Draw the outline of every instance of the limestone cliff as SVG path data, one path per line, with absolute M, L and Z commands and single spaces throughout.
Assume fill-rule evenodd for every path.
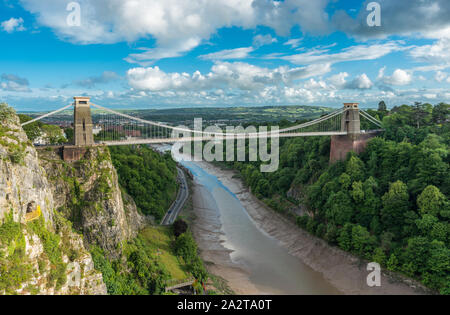
M 61 159 L 61 154 L 58 150 L 50 149 L 39 150 L 39 154 L 42 165 L 45 169 L 55 197 L 55 208 L 73 223 L 75 229 L 79 230 L 84 235 L 85 246 L 96 245 L 100 246 L 111 259 L 120 258 L 122 242 L 135 236 L 145 224 L 146 219 L 138 213 L 135 203 L 131 198 L 121 191 L 118 182 L 117 173 L 112 163 L 109 151 L 106 147 L 96 146 L 87 148 L 82 159 L 76 162 L 66 162 Z
M 72 231 L 71 224 L 55 211 L 54 191 L 47 179 L 46 173 L 41 165 L 36 151 L 28 140 L 26 135 L 20 126 L 18 118 L 12 109 L 0 103 L 0 294 L 106 294 L 106 289 L 100 273 L 94 270 L 91 256 L 86 250 L 83 245 L 82 237 Z

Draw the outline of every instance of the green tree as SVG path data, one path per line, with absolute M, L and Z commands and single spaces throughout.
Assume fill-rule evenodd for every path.
M 340 229 L 339 235 L 337 239 L 339 247 L 344 250 L 349 252 L 352 248 L 352 229 L 353 227 L 351 223 L 346 223 L 342 229 Z
M 450 117 L 450 104 L 440 103 L 435 106 L 434 107 L 432 113 L 432 119 L 434 123 L 438 124 L 442 124 L 446 122 Z
M 348 222 L 350 222 L 352 217 L 354 213 L 352 202 L 347 192 L 340 191 L 336 193 L 331 194 L 325 206 L 325 215 L 327 219 L 337 225 L 343 225 Z
M 371 246 L 373 242 L 369 233 L 366 228 L 359 225 L 355 225 L 352 229 L 352 247 L 357 254 L 361 256 L 365 256 L 367 253 L 371 252 Z
M 441 210 L 444 209 L 446 203 L 446 199 L 444 195 L 440 191 L 438 188 L 432 185 L 428 185 L 423 191 L 417 198 L 417 204 L 421 213 L 424 214 L 429 214 L 434 216 L 438 216 Z
M 381 214 L 382 222 L 385 228 L 389 231 L 392 231 L 397 237 L 400 233 L 402 224 L 403 224 L 404 214 L 409 208 L 409 196 L 408 192 L 407 187 L 402 181 L 398 181 L 391 184 L 389 190 L 382 198 L 383 207 Z
M 364 162 L 356 156 L 352 155 L 347 163 L 346 170 L 346 172 L 350 177 L 352 181 L 360 181 L 364 179 L 365 170 L 364 167 Z
M 386 255 L 383 249 L 384 248 L 378 247 L 374 250 L 372 258 L 373 260 L 381 265 L 385 265 L 386 261 Z
M 383 100 L 379 102 L 378 107 L 378 111 L 384 112 L 387 111 L 387 107 L 385 102 Z
M 395 254 L 391 254 L 387 262 L 387 266 L 388 270 L 395 271 L 399 270 L 398 269 L 399 262 Z

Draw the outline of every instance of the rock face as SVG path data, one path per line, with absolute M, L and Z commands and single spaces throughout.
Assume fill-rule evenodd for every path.
M 137 232 L 145 225 L 146 219 L 138 213 L 136 206 L 132 198 L 123 193 L 119 187 L 117 173 L 112 163 L 108 148 L 102 146 L 88 147 L 85 154 L 78 162 L 63 162 L 59 150 L 39 150 L 39 154 L 42 164 L 46 171 L 55 196 L 55 208 L 73 223 L 75 229 L 79 230 L 84 235 L 85 246 L 96 245 L 100 246 L 111 259 L 120 258 L 122 242 L 136 236 Z
M 18 118 L 12 109 L 0 103 L 0 275 L 0 294 L 106 294 L 106 287 L 103 282 L 102 275 L 94 269 L 91 255 L 84 249 L 82 237 L 72 231 L 70 223 L 55 212 L 54 190 L 47 179 L 46 173 L 41 165 L 36 151 L 29 141 L 19 122 Z
M 53 196 L 44 171 L 40 165 L 36 151 L 30 144 L 26 135 L 20 127 L 17 116 L 14 115 L 0 122 L 0 204 L 0 220 L 3 220 L 8 212 L 13 210 L 14 221 L 24 223 L 27 209 L 29 205 L 39 205 L 43 215 L 48 222 L 52 222 Z

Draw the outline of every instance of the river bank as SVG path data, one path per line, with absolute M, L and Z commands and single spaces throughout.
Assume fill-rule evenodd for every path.
M 193 209 L 195 217 L 192 228 L 193 234 L 200 251 L 200 255 L 206 266 L 209 273 L 220 277 L 226 280 L 227 284 L 234 293 L 240 295 L 256 295 L 267 294 L 267 291 L 259 289 L 251 282 L 248 272 L 240 265 L 232 262 L 230 255 L 232 251 L 224 246 L 223 233 L 221 230 L 220 218 L 215 210 L 209 207 L 209 201 L 204 199 L 207 195 L 206 188 L 198 184 L 194 184 L 192 193 Z
M 369 287 L 366 283 L 366 278 L 369 273 L 366 269 L 366 265 L 357 258 L 337 248 L 329 246 L 326 242 L 311 235 L 300 229 L 296 225 L 272 210 L 250 193 L 240 179 L 236 178 L 236 172 L 231 170 L 225 170 L 205 162 L 195 162 L 210 174 L 218 178 L 238 199 L 256 225 L 263 231 L 279 241 L 280 245 L 289 251 L 291 255 L 299 259 L 314 270 L 322 274 L 327 281 L 344 294 L 423 294 L 424 292 L 421 287 L 412 281 L 397 278 L 383 273 L 381 277 L 381 287 Z M 208 209 L 203 198 L 205 196 L 201 186 L 195 185 L 193 199 L 195 212 L 197 217 L 194 227 L 194 233 L 202 251 L 202 258 L 213 263 L 209 267 L 211 272 L 228 280 L 231 288 L 238 294 L 263 294 L 267 292 L 259 286 L 254 285 L 244 268 L 231 261 L 230 252 L 223 244 L 223 239 L 220 234 L 220 219 L 214 217 L 214 213 L 207 213 Z

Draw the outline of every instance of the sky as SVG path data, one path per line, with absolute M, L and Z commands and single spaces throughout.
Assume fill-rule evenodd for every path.
M 362 107 L 375 107 L 383 99 L 389 107 L 417 102 L 450 102 L 450 0 L 385 0 L 371 1 L 343 0 L 164 0 L 80 0 L 76 1 L 54 0 L 0 0 L 0 102 L 6 102 L 21 111 L 40 111 L 60 108 L 72 102 L 72 96 L 91 96 L 94 103 L 113 108 L 153 108 L 294 105 L 311 105 L 339 107 L 345 102 L 360 102 Z

